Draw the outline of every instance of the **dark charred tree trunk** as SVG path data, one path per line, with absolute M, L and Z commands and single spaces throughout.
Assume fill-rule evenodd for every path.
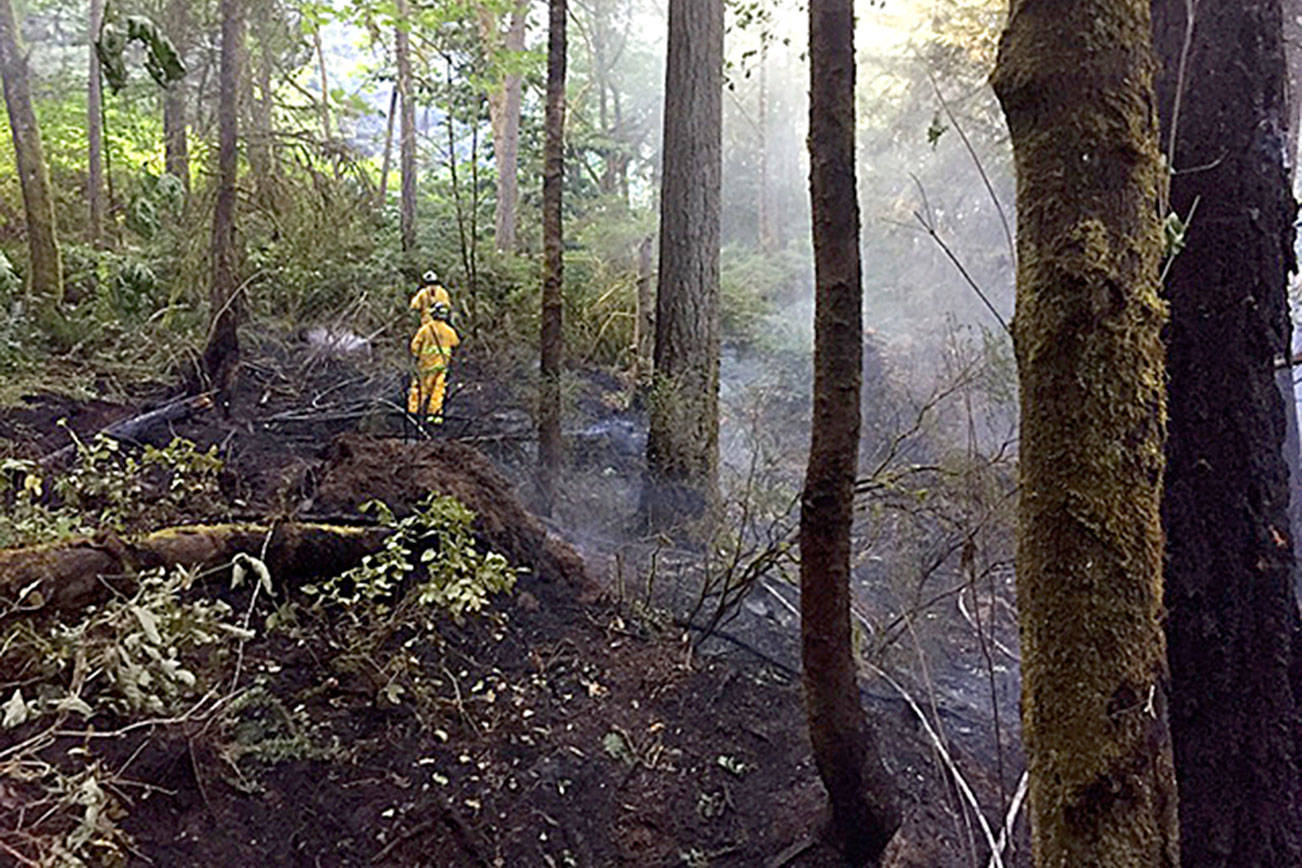
M 212 228 L 210 294 L 210 330 L 203 360 L 205 373 L 222 406 L 228 408 L 235 389 L 239 360 L 237 328 L 242 305 L 239 295 L 238 276 L 238 256 L 235 217 L 238 148 L 238 74 L 242 52 L 242 10 L 240 0 L 220 0 L 221 56 L 220 60 L 218 178 Z
M 1017 577 L 1023 672 L 1023 733 L 1029 768 L 1032 841 L 1037 866 L 1174 866 L 1179 862 L 1176 796 L 1167 717 L 1168 678 L 1161 625 L 1162 537 L 1160 507 L 1165 407 L 1161 331 L 1166 311 L 1158 290 L 1164 239 L 1157 209 L 1166 184 L 1154 110 L 1152 32 L 1148 0 L 1013 0 L 991 80 L 1008 122 L 1017 173 L 1018 285 L 1014 333 L 1021 401 Z
M 51 187 L 38 124 L 31 103 L 28 72 L 28 52 L 23 42 L 11 0 L 0 0 L 0 69 L 26 215 L 29 257 L 28 286 L 41 317 L 51 323 L 57 322 L 63 298 L 62 273 Z
M 102 91 L 101 72 L 95 44 L 99 37 L 104 8 L 103 0 L 91 0 L 88 35 L 87 141 L 88 161 L 88 177 L 87 198 L 89 213 L 89 236 L 93 244 L 100 241 L 105 215 L 105 206 L 103 196 L 102 124 Z
M 670 0 L 664 119 L 654 381 L 651 389 L 647 465 L 641 512 L 651 528 L 666 528 L 713 511 L 718 502 L 719 278 L 723 21 L 723 0 Z
M 557 477 L 563 461 L 563 445 L 561 435 L 561 396 L 560 381 L 563 353 L 563 311 L 562 294 L 563 260 L 561 207 L 564 175 L 563 155 L 565 110 L 567 3 L 563 0 L 549 0 L 549 30 L 544 157 L 543 200 L 543 235 L 544 257 L 541 310 L 539 416 L 539 471 L 540 507 L 545 515 L 551 515 Z
M 401 108 L 400 127 L 400 173 L 401 177 L 400 228 L 402 251 L 409 254 L 415 250 L 416 242 L 415 218 L 416 214 L 416 145 L 414 113 L 415 109 L 411 67 L 409 30 L 410 24 L 408 0 L 397 0 L 397 22 L 395 42 L 395 50 Z
M 811 0 L 809 8 L 811 73 L 809 138 L 816 291 L 813 404 L 810 450 L 800 520 L 802 661 L 806 707 L 814 758 L 830 800 L 833 836 L 851 862 L 859 865 L 880 855 L 901 823 L 896 798 L 860 703 L 850 617 L 850 569 L 855 477 L 858 461 L 862 351 L 862 292 L 855 162 L 853 0 Z
M 187 193 L 190 188 L 190 178 L 184 78 L 170 83 L 165 90 L 163 97 L 163 119 L 165 146 L 165 168 L 167 172 L 181 180 Z M 178 51 L 184 55 L 188 42 L 188 13 L 186 0 L 170 0 L 167 13 L 169 35 Z
M 1297 540 L 1302 539 L 1302 432 L 1297 405 L 1297 388 L 1293 380 L 1298 369 L 1291 365 L 1277 371 L 1277 382 L 1285 405 L 1286 431 L 1284 451 L 1289 473 L 1291 538 L 1294 542 L 1294 593 L 1302 598 L 1302 563 Z M 1284 37 L 1288 87 L 1288 109 L 1289 129 L 1286 159 L 1290 175 L 1290 187 L 1296 195 L 1298 173 L 1297 169 L 1299 130 L 1302 126 L 1302 0 L 1284 0 Z M 1295 266 L 1291 286 L 1297 282 L 1298 273 Z M 1297 698 L 1298 682 L 1295 682 L 1295 698 Z
M 1287 469 L 1282 450 L 1286 424 L 1275 369 L 1291 357 L 1287 288 L 1293 257 L 1295 207 L 1285 155 L 1289 124 L 1281 0 L 1203 0 L 1199 5 L 1184 72 L 1183 94 L 1177 95 L 1181 54 L 1185 49 L 1185 0 L 1153 0 L 1156 46 L 1166 65 L 1157 87 L 1165 141 L 1175 135 L 1170 210 L 1187 216 L 1198 201 L 1183 250 L 1172 263 L 1166 289 L 1170 310 L 1167 344 L 1169 432 L 1163 515 L 1167 541 L 1166 624 L 1172 683 L 1171 726 L 1180 796 L 1181 851 L 1185 866 L 1302 865 L 1302 786 L 1298 763 L 1298 699 L 1289 674 L 1299 622 L 1294 586 Z

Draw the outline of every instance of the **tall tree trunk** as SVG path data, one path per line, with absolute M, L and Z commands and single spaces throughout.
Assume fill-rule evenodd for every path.
M 270 147 L 272 143 L 270 89 L 270 71 L 268 61 L 267 35 L 276 24 L 270 19 L 273 11 L 269 3 L 253 4 L 246 12 L 245 37 L 241 52 L 240 81 L 244 140 L 250 174 L 259 199 L 265 204 L 274 205 L 274 197 L 270 185 L 272 173 L 272 159 Z M 250 44 L 253 39 L 258 43 L 257 58 Z M 255 82 L 259 93 L 255 97 Z
M 497 176 L 497 197 L 495 207 L 495 247 L 502 252 L 514 252 L 516 245 L 516 226 L 519 196 L 518 167 L 519 133 L 522 104 L 522 75 L 511 72 L 503 77 L 500 85 L 488 94 L 490 120 L 493 133 L 493 147 Z M 519 0 L 511 12 L 506 32 L 500 34 L 496 15 L 481 5 L 478 10 L 481 38 L 490 54 L 500 49 L 514 54 L 524 50 L 527 18 L 529 7 L 528 0 Z
M 854 865 L 880 856 L 901 822 L 900 811 L 871 730 L 860 705 L 850 617 L 850 571 L 854 489 L 858 459 L 863 342 L 859 215 L 856 190 L 854 85 L 855 80 L 853 0 L 809 0 L 811 76 L 809 141 L 816 286 L 815 345 L 811 443 L 800 518 L 802 660 L 806 707 L 814 758 L 830 800 L 834 838 Z
M 1293 380 L 1298 369 L 1291 364 L 1277 371 L 1277 383 L 1285 405 L 1286 433 L 1284 448 L 1285 459 L 1289 472 L 1289 505 L 1291 536 L 1294 542 L 1294 593 L 1302 598 L 1302 565 L 1299 561 L 1298 541 L 1302 539 L 1302 431 L 1297 404 L 1297 388 Z M 1297 166 L 1299 142 L 1299 131 L 1302 126 L 1302 0 L 1283 0 L 1283 27 L 1288 87 L 1288 140 L 1286 159 L 1290 174 L 1290 189 L 1296 193 L 1298 176 Z M 1292 280 L 1296 282 L 1298 274 L 1295 267 Z
M 266 168 L 266 176 L 258 179 L 259 186 L 265 195 L 273 192 L 272 184 L 277 174 L 277 156 L 273 89 L 272 84 L 272 69 L 274 61 L 271 48 L 264 29 L 264 36 L 261 40 L 258 70 L 258 84 L 259 96 L 256 106 L 256 133 L 261 151 L 260 159 L 264 161 Z
M 643 396 L 650 386 L 653 369 L 655 314 L 653 286 L 653 236 L 647 234 L 638 246 L 638 264 L 636 288 L 635 353 L 634 390 Z
M 768 128 L 767 58 L 768 54 L 768 35 L 763 34 L 759 56 L 758 135 L 759 158 L 758 163 L 757 224 L 758 247 L 762 253 L 771 253 L 773 248 L 773 236 L 769 203 Z
M 543 182 L 543 231 L 544 263 L 541 308 L 539 419 L 539 471 L 541 508 L 544 515 L 550 515 L 553 507 L 556 479 L 563 461 L 563 446 L 561 436 L 561 396 L 560 381 L 563 352 L 562 322 L 563 318 L 562 287 L 563 271 L 562 222 L 562 197 L 564 177 L 563 149 L 564 145 L 567 5 L 565 0 L 549 0 L 549 32 Z
M 62 273 L 51 187 L 39 129 L 31 103 L 28 75 L 28 59 L 14 11 L 12 0 L 0 0 L 0 69 L 26 215 L 29 258 L 28 286 L 41 316 L 52 324 L 58 320 L 58 308 L 63 302 Z
M 1291 336 L 1287 297 L 1296 216 L 1285 152 L 1289 124 L 1281 0 L 1201 0 L 1188 50 L 1182 94 L 1177 95 L 1180 58 L 1185 49 L 1185 0 L 1152 0 L 1157 48 L 1166 65 L 1157 85 L 1165 139 L 1175 138 L 1170 210 L 1186 216 L 1198 201 L 1183 250 L 1171 265 L 1166 291 L 1171 313 L 1167 336 L 1169 432 L 1163 513 L 1167 544 L 1166 623 L 1172 682 L 1171 727 L 1180 797 L 1181 852 L 1186 866 L 1302 865 L 1302 781 L 1299 777 L 1298 698 L 1289 679 L 1299 621 L 1294 584 L 1287 466 L 1284 459 L 1285 409 L 1275 380 L 1277 365 L 1289 361 Z
M 242 12 L 240 0 L 220 0 L 221 50 L 220 67 L 218 177 L 212 229 L 210 295 L 211 325 L 204 357 L 205 373 L 224 407 L 228 408 L 235 389 L 239 359 L 237 327 L 242 306 L 238 293 L 238 259 L 235 216 L 238 145 L 238 73 L 242 51 Z
M 387 188 L 391 165 L 392 144 L 395 120 L 397 114 L 399 97 L 399 89 L 395 83 L 391 96 L 387 116 L 386 134 L 383 155 L 378 200 L 381 208 L 387 203 Z
M 409 33 L 409 0 L 397 0 L 397 21 L 395 48 L 401 106 L 400 131 L 400 152 L 401 194 L 400 219 L 401 246 L 405 254 L 413 252 L 416 245 L 415 216 L 416 207 L 416 145 Z
M 187 126 L 184 89 L 184 79 L 170 82 L 163 95 L 163 119 L 165 146 L 165 168 L 167 172 L 181 180 L 188 194 L 190 186 Z M 183 56 L 189 43 L 187 0 L 170 0 L 167 13 L 167 25 L 171 39 Z
M 88 179 L 87 198 L 89 210 L 89 234 L 92 244 L 100 241 L 104 218 L 102 140 L 102 92 L 101 71 L 96 49 L 103 18 L 104 0 L 91 0 L 90 5 L 88 40 L 87 140 L 88 150 Z
M 714 510 L 718 497 L 719 276 L 723 30 L 723 0 L 670 0 L 664 122 L 654 382 L 651 396 L 646 478 L 642 498 L 642 513 L 650 527 L 665 527 Z
M 320 112 L 324 141 L 329 142 L 332 138 L 330 106 L 330 93 L 323 47 L 319 25 L 313 28 L 313 44 L 318 66 L 321 95 Z
M 1013 0 L 992 80 L 1010 130 L 1017 176 L 1018 286 L 1014 335 L 1021 395 L 1017 569 L 1023 667 L 1022 715 L 1030 778 L 1032 841 L 1037 866 L 1175 866 L 1179 860 L 1176 799 L 1167 716 L 1168 682 L 1161 625 L 1162 538 L 1160 513 L 1165 407 L 1161 331 L 1166 314 L 1157 282 L 1164 240 L 1157 209 L 1166 181 L 1153 108 L 1151 26 L 1148 0 Z

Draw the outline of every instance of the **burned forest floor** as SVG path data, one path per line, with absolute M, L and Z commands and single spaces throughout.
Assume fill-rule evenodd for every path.
M 526 373 L 471 358 L 457 364 L 445 425 L 421 431 L 402 416 L 406 374 L 386 365 L 290 340 L 265 340 L 247 354 L 231 407 L 197 406 L 109 446 L 96 433 L 181 397 L 165 383 L 114 386 L 114 399 L 80 400 L 42 391 L 0 410 L 0 447 L 11 547 L 56 538 L 80 552 L 123 552 L 141 575 L 103 582 L 85 606 L 54 609 L 57 593 L 38 584 L 0 584 L 0 865 L 830 866 L 842 863 L 821 838 L 824 797 L 811 757 L 801 702 L 795 589 L 765 576 L 745 588 L 705 642 L 698 628 L 711 612 L 691 567 L 700 549 L 637 534 L 633 528 L 646 424 L 618 378 L 592 369 L 567 382 L 570 473 L 550 521 L 531 514 L 533 446 Z M 992 581 L 990 596 L 962 612 L 1005 620 L 996 650 L 968 634 L 950 596 L 921 639 L 910 623 L 904 641 L 939 664 L 865 679 L 863 701 L 900 794 L 905 822 L 882 863 L 891 866 L 1029 865 L 1016 729 L 1015 634 Z M 412 569 L 394 565 L 392 546 L 323 574 L 288 576 L 268 556 L 275 535 L 296 522 L 354 530 L 381 520 L 405 529 Z M 193 565 L 131 561 L 140 534 L 196 524 L 266 529 L 262 551 Z M 434 586 L 433 570 L 463 570 L 462 554 L 495 578 Z M 476 514 L 462 540 L 455 509 L 428 502 L 429 493 L 453 496 Z M 890 631 L 889 605 L 867 598 L 861 608 Z M 503 583 L 502 562 L 522 571 Z

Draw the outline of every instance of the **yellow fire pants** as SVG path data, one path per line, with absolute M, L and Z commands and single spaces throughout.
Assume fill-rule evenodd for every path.
M 408 397 L 408 413 L 419 414 L 423 404 L 427 405 L 426 413 L 430 417 L 440 419 L 446 388 L 446 365 L 420 370 L 412 379 Z

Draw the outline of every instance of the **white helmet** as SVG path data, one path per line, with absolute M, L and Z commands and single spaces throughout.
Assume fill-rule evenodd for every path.
M 422 276 L 422 281 L 424 285 L 429 285 L 436 284 L 438 281 L 437 273 L 433 270 L 427 270 Z

